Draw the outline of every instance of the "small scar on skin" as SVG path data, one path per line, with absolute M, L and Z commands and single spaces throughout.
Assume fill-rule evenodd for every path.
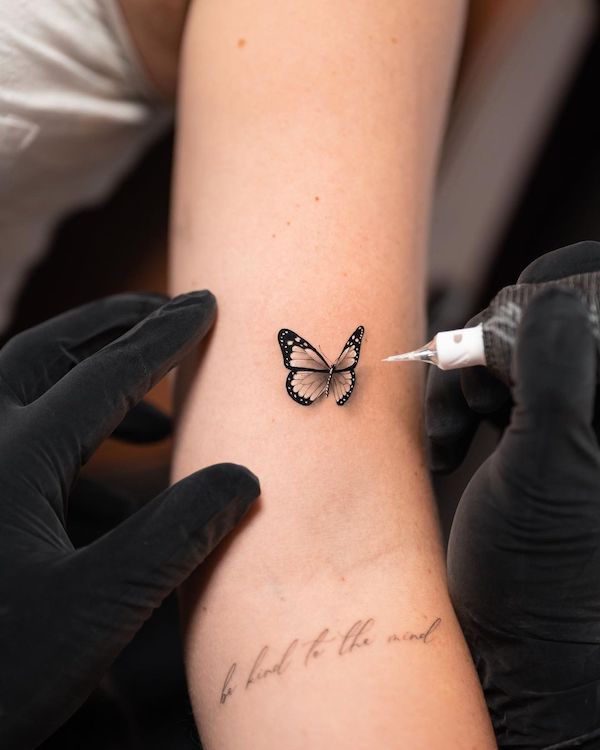
M 237 42 L 237 47 L 241 49 L 242 48 L 246 45 L 246 39 L 244 38 L 239 38 Z

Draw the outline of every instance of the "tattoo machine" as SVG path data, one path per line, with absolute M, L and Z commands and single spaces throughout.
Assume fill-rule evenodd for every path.
M 540 283 L 525 283 L 504 287 L 480 315 L 481 322 L 477 326 L 456 330 L 439 332 L 430 342 L 416 350 L 388 357 L 382 361 L 391 362 L 418 361 L 433 364 L 443 370 L 447 370 L 484 364 L 493 375 L 506 384 L 510 384 L 510 363 L 518 327 L 528 304 L 535 294 L 548 287 L 559 287 L 569 289 L 577 293 L 588 310 L 591 328 L 600 348 L 600 271 L 579 274 L 557 280 Z

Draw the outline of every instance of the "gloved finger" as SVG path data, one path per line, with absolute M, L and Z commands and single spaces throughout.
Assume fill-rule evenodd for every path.
M 462 463 L 479 422 L 479 417 L 468 407 L 461 388 L 460 370 L 443 371 L 431 366 L 428 372 L 425 399 L 425 423 L 428 447 L 430 469 L 436 473 L 447 473 L 452 471 Z
M 528 265 L 521 274 L 517 283 L 541 283 L 576 274 L 600 270 L 600 242 L 584 241 L 567 246 L 545 254 Z M 510 394 L 506 386 L 490 374 L 488 370 L 482 367 L 463 368 L 461 378 L 462 388 L 468 405 L 475 411 L 483 415 L 492 415 L 503 409 L 509 404 Z M 479 323 L 483 312 L 471 319 L 466 327 L 474 326 Z
M 86 548 L 75 553 L 73 561 L 77 571 L 77 579 L 84 590 L 93 590 L 99 617 L 123 643 L 128 641 L 149 615 L 175 587 L 179 586 L 237 524 L 261 492 L 258 480 L 246 467 L 234 464 L 218 464 L 198 471 L 172 486 L 110 532 Z M 104 633 L 96 633 L 100 640 L 115 640 Z
M 562 278 L 580 273 L 600 271 L 600 243 L 593 241 L 583 241 L 556 250 L 546 254 L 535 260 L 524 270 L 519 278 L 519 282 L 537 283 Z M 596 399 L 594 421 L 594 429 L 597 435 L 600 435 L 600 399 Z
M 216 313 L 216 300 L 209 291 L 181 294 L 152 313 L 132 329 L 75 367 L 30 407 L 32 422 L 36 423 L 39 440 L 43 442 L 45 460 L 68 487 L 82 464 L 86 462 L 101 442 L 110 435 L 131 407 L 136 403 L 173 367 L 197 345 L 212 324 Z
M 114 431 L 111 437 L 127 442 L 141 444 L 157 442 L 164 439 L 172 433 L 172 421 L 169 416 L 147 401 L 141 401 L 130 409 Z
M 600 270 L 600 243 L 592 241 L 584 241 L 549 252 L 529 264 L 520 276 L 517 283 L 541 283 L 580 273 L 596 271 Z M 488 370 L 482 367 L 463 368 L 461 377 L 462 389 L 469 407 L 482 415 L 495 414 L 509 403 L 510 395 L 506 386 L 490 374 Z M 471 320 L 466 327 L 476 326 L 484 313 L 480 313 Z
M 582 273 L 600 271 L 600 243 L 593 241 L 584 241 L 566 246 L 545 254 L 535 260 L 526 267 L 519 277 L 517 283 L 539 283 L 558 279 Z
M 584 272 L 600 270 L 600 242 L 586 241 L 567 246 L 546 254 L 527 266 L 519 278 L 519 283 L 534 283 L 547 281 Z M 510 401 L 510 394 L 506 386 L 493 376 L 482 366 L 461 369 L 461 386 L 467 405 L 474 411 L 482 415 L 495 415 L 507 412 Z M 472 327 L 479 323 L 484 313 L 480 313 L 470 320 L 466 327 Z M 465 429 L 472 434 L 471 425 L 466 422 Z M 456 431 L 460 442 L 460 431 Z
M 80 362 L 135 325 L 141 320 L 169 300 L 165 295 L 145 293 L 130 293 L 111 296 L 86 304 L 50 319 L 13 337 L 0 351 L 0 393 L 21 404 L 31 403 L 40 396 Z
M 482 416 L 492 415 L 505 407 L 511 398 L 509 389 L 483 366 L 465 367 L 460 371 L 461 377 L 461 386 L 466 402 L 471 410 Z
M 597 444 L 592 426 L 596 386 L 597 345 L 589 324 L 586 310 L 574 292 L 556 287 L 544 290 L 532 299 L 519 328 L 513 360 L 514 399 L 516 404 L 510 426 L 504 436 L 497 453 L 499 460 L 506 460 L 514 473 L 531 472 L 536 487 L 543 481 L 553 481 L 558 489 L 557 474 L 571 481 L 570 471 L 588 459 L 594 463 L 597 459 Z M 526 462 L 521 456 L 529 456 Z
M 91 543 L 121 523 L 138 509 L 139 505 L 133 498 L 126 493 L 114 488 L 105 485 L 86 477 L 80 477 L 75 484 L 69 496 L 69 511 L 67 519 L 67 533 L 74 547 L 79 548 Z
M 14 680 L 7 692 L 8 706 L 4 706 L 9 725 L 2 736 L 27 737 L 29 741 L 2 747 L 36 747 L 48 733 L 63 723 L 95 688 L 116 657 L 129 642 L 151 613 L 176 586 L 183 581 L 245 514 L 260 491 L 257 479 L 244 467 L 222 463 L 195 473 L 175 485 L 130 517 L 115 529 L 88 546 L 73 552 L 47 567 L 48 577 L 40 576 L 40 581 L 52 581 L 52 587 L 23 592 L 22 615 L 31 596 L 38 597 L 37 605 L 42 617 L 51 617 L 44 609 L 62 611 L 63 621 L 68 623 L 68 636 L 58 631 L 54 639 L 34 638 L 20 660 L 24 674 L 36 674 L 40 664 L 44 665 L 52 685 L 61 685 L 52 694 L 52 699 L 22 680 Z M 31 618 L 24 617 L 24 628 L 30 627 Z M 5 619 L 14 621 L 14 610 Z M 71 650 L 70 658 L 65 658 L 66 650 Z

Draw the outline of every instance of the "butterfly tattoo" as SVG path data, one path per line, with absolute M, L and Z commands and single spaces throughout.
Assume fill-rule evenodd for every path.
M 290 370 L 286 382 L 287 392 L 292 399 L 303 406 L 309 406 L 322 396 L 328 397 L 330 390 L 339 406 L 344 405 L 352 394 L 356 380 L 355 369 L 359 359 L 362 340 L 364 335 L 364 326 L 359 326 L 350 336 L 337 359 L 332 363 L 308 342 L 290 329 L 281 329 L 278 334 L 278 341 L 283 356 L 284 366 Z

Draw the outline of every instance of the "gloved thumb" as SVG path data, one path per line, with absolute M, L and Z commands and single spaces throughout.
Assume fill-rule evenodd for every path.
M 94 609 L 101 614 L 100 621 L 110 624 L 119 640 L 131 638 L 143 622 L 174 588 L 181 584 L 243 517 L 260 492 L 259 480 L 247 469 L 236 464 L 218 464 L 199 471 L 176 483 L 113 530 L 89 546 L 75 553 L 79 560 L 74 560 L 82 586 L 93 589 L 95 601 Z
M 552 461 L 558 461 L 563 474 L 566 460 L 570 459 L 569 468 L 573 469 L 580 460 L 590 456 L 590 451 L 596 444 L 592 423 L 596 388 L 597 344 L 592 332 L 586 309 L 574 291 L 554 287 L 540 292 L 530 303 L 520 325 L 512 364 L 513 396 L 515 403 L 510 425 L 500 445 L 501 456 L 509 459 L 509 465 L 527 467 L 535 473 L 552 466 Z

